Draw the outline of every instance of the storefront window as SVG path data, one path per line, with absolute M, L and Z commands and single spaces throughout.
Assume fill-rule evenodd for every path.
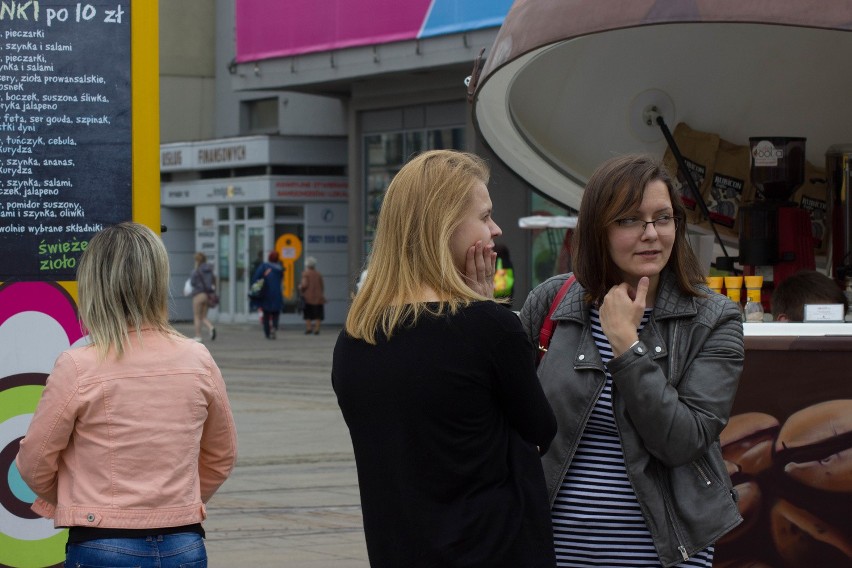
M 374 235 L 378 214 L 384 193 L 393 176 L 398 172 L 403 163 L 403 147 L 405 146 L 402 133 L 372 135 L 365 137 L 366 174 L 365 193 L 366 208 L 365 229 L 365 241 L 371 241 Z
M 531 265 L 532 272 L 531 279 L 531 287 L 535 287 L 551 276 L 570 271 L 570 255 L 567 249 L 566 229 L 547 228 L 534 230 L 532 236 Z M 557 216 L 576 215 L 576 212 L 555 203 L 536 193 L 531 193 L 531 215 Z
M 405 133 L 405 147 L 410 150 L 411 155 L 421 152 L 427 148 L 425 133 L 422 131 L 411 131 Z
M 429 149 L 458 149 L 463 147 L 463 130 L 459 128 L 453 128 L 451 129 L 436 129 L 427 131 L 427 145 Z
M 241 103 L 241 132 L 244 134 L 253 134 L 274 133 L 278 131 L 278 97 L 245 101 Z
M 225 224 L 218 227 L 218 247 L 217 290 L 220 297 L 219 311 L 225 313 L 230 312 L 232 308 L 230 300 L 230 291 L 231 287 L 230 272 L 230 264 L 231 246 L 230 229 L 229 225 Z M 227 208 L 223 208 L 219 210 L 221 219 L 221 214 L 223 210 L 227 213 Z
M 252 260 L 247 274 L 247 278 L 244 285 L 247 288 L 253 280 L 258 267 L 266 260 L 264 245 L 264 241 L 265 231 L 264 227 L 255 227 L 251 226 L 249 230 L 248 247 L 247 258 Z M 247 289 L 243 293 L 237 297 L 247 298 Z
M 379 211 L 384 194 L 391 180 L 406 161 L 416 154 L 429 149 L 464 148 L 464 127 L 408 130 L 403 132 L 372 134 L 364 137 L 365 179 L 364 255 L 368 255 L 372 245 Z
M 303 219 L 304 215 L 304 206 L 297 206 L 275 205 L 274 210 L 274 217 L 277 223 L 281 219 Z

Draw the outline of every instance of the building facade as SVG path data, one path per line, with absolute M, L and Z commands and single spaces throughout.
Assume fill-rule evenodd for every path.
M 163 152 L 174 151 L 167 142 L 197 141 L 214 146 L 236 137 L 269 136 L 296 140 L 331 139 L 346 141 L 341 173 L 346 179 L 346 254 L 319 264 L 324 275 L 331 271 L 349 294 L 369 255 L 378 211 L 389 180 L 409 158 L 425 149 L 448 148 L 472 151 L 488 159 L 492 167 L 490 190 L 497 220 L 505 233 L 500 240 L 510 248 L 515 268 L 515 298 L 522 298 L 544 275 L 548 275 L 559 251 L 550 246 L 555 237 L 518 228 L 518 218 L 532 214 L 564 214 L 564 210 L 535 195 L 532 188 L 505 168 L 478 139 L 472 125 L 465 81 L 480 53 L 487 55 L 512 0 L 419 0 L 402 4 L 388 0 L 326 1 L 306 7 L 297 2 L 216 0 L 214 18 L 209 23 L 215 31 L 214 61 L 196 68 L 211 68 L 215 95 L 212 128 L 195 127 L 199 137 L 213 131 L 209 139 L 175 137 L 165 126 Z M 163 239 L 178 240 L 177 234 L 195 231 L 192 239 L 182 238 L 174 244 L 175 290 L 179 290 L 194 247 L 214 247 L 209 229 L 197 224 L 208 219 L 197 211 L 210 211 L 218 219 L 226 202 L 177 202 L 168 192 L 194 189 L 172 184 L 201 183 L 180 176 L 206 177 L 202 170 L 163 164 L 163 224 L 172 224 Z M 227 265 L 234 303 L 240 301 L 238 290 L 242 264 L 253 258 L 254 248 L 231 242 L 228 253 L 215 242 L 220 271 Z M 264 249 L 277 240 L 273 194 L 268 201 L 252 203 L 264 210 Z M 240 320 L 241 307 L 223 305 L 216 317 Z M 187 97 L 193 90 L 170 89 L 166 81 L 163 88 L 164 106 L 167 92 Z M 328 321 L 338 323 L 336 308 L 329 311 Z M 230 175 L 217 179 L 226 188 Z M 186 208 L 197 208 L 193 217 Z M 175 306 L 185 303 L 177 296 Z M 275 167 L 270 163 L 255 166 Z
M 220 300 L 215 316 L 220 321 L 246 321 L 255 317 L 249 310 L 248 291 L 256 269 L 274 249 L 279 253 L 284 270 L 284 324 L 298 320 L 298 286 L 306 256 L 314 256 L 324 277 L 327 298 L 326 317 L 331 322 L 342 322 L 348 300 L 346 262 L 348 251 L 348 181 L 344 174 L 346 144 L 343 138 L 311 138 L 258 135 L 197 142 L 161 144 L 161 203 L 163 224 L 171 242 L 170 257 L 173 268 L 172 289 L 179 289 L 193 263 L 194 252 L 203 252 L 215 266 Z M 181 302 L 181 309 L 190 308 L 188 298 Z M 175 306 L 177 318 L 186 318 Z

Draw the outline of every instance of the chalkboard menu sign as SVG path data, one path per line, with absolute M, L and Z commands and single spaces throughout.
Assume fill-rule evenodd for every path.
M 53 281 L 74 280 L 80 255 L 93 234 L 105 226 L 132 219 L 132 149 L 130 79 L 130 0 L 75 2 L 56 0 L 0 0 L 0 281 Z

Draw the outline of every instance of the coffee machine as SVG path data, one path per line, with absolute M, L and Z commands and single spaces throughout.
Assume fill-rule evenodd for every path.
M 751 153 L 750 179 L 756 190 L 755 201 L 751 204 L 741 207 L 741 227 L 739 239 L 739 261 L 744 267 L 744 274 L 763 275 L 768 290 L 801 269 L 815 269 L 814 246 L 810 213 L 791 201 L 792 196 L 804 182 L 805 162 L 805 137 L 774 137 L 762 136 L 749 138 Z

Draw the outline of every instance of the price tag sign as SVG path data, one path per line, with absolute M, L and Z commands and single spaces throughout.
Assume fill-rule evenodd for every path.
M 131 49 L 130 1 L 124 0 L 77 2 L 44 0 L 29 2 L 2 2 L 0 37 L 3 41 L 0 50 L 0 280 L 37 281 L 75 280 L 77 262 L 91 236 L 103 227 L 132 218 Z
M 804 304 L 804 322 L 843 322 L 845 318 L 845 307 L 841 304 Z

